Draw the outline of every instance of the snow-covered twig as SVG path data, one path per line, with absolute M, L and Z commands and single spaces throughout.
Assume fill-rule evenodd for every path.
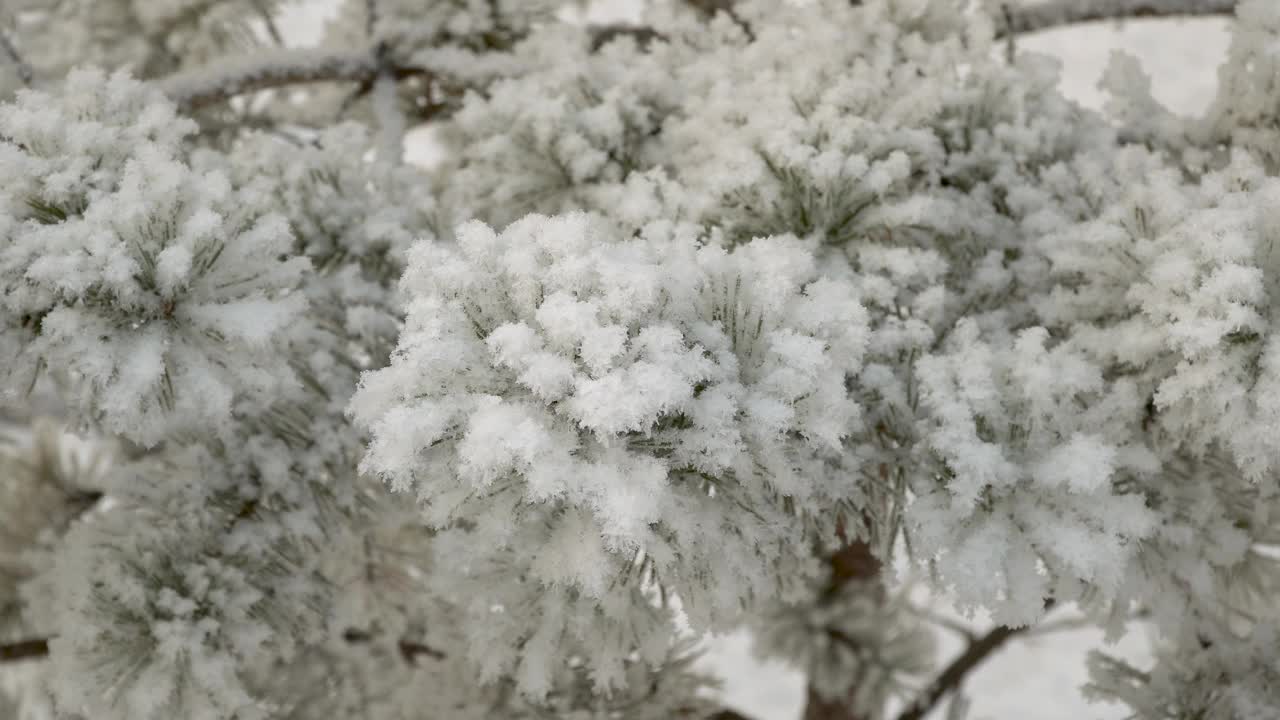
M 372 83 L 379 73 L 388 67 L 374 50 L 282 49 L 239 60 L 175 74 L 160 81 L 160 88 L 183 109 L 189 111 L 245 93 L 276 87 L 317 82 L 347 82 Z M 391 64 L 386 71 L 397 79 L 428 73 L 425 69 Z
M 592 40 L 591 48 L 594 52 L 604 45 L 621 36 L 631 36 L 642 48 L 654 40 L 663 38 L 662 34 L 647 26 L 622 23 L 611 23 L 613 24 L 600 25 L 589 28 Z
M 0 32 L 0 47 L 15 65 L 18 76 L 24 85 L 30 86 L 33 79 L 33 73 L 30 65 L 26 63 L 9 38 L 5 33 Z
M 1028 629 L 1027 636 L 1042 636 L 1058 632 L 1076 630 L 1085 628 L 1096 627 L 1098 623 L 1095 619 L 1085 616 L 1072 616 L 1045 622 Z M 1142 620 L 1150 617 L 1150 611 L 1145 608 L 1135 608 L 1125 616 L 1126 621 L 1133 620 Z
M 1032 33 L 1067 25 L 1099 21 L 1164 17 L 1228 15 L 1233 13 L 1238 0 L 1040 0 L 1029 5 L 1013 1 L 999 3 L 1000 18 L 996 25 L 997 37 L 1011 39 L 1008 53 L 1012 54 L 1012 37 L 1019 34 Z M 596 49 L 619 36 L 629 35 L 644 44 L 663 36 L 649 26 L 625 24 L 603 25 L 591 28 L 593 35 L 592 47 Z M 724 11 L 751 36 L 751 27 L 733 12 L 733 0 L 688 0 L 688 4 L 706 16 Z
M 1238 0 L 1045 0 L 1032 5 L 1004 4 L 1006 25 L 998 30 L 1001 35 L 1036 32 L 1070 24 L 1132 18 L 1143 18 L 1232 14 Z

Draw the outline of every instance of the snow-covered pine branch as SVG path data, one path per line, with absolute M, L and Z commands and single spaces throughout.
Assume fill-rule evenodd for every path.
M 999 32 L 1018 34 L 1036 32 L 1073 24 L 1113 20 L 1188 17 L 1232 14 L 1240 0 L 992 0 L 998 3 L 1006 20 Z
M 354 50 L 333 51 L 310 49 L 285 49 L 257 53 L 249 57 L 224 59 L 211 66 L 188 70 L 165 78 L 158 86 L 181 108 L 188 111 L 253 91 L 299 84 L 323 82 L 345 82 L 372 83 L 382 69 L 379 53 L 373 47 Z M 388 70 L 393 76 L 422 75 L 427 72 L 419 68 L 395 67 Z
M 1140 616 L 1160 640 L 1148 664 L 1095 654 L 1087 693 L 1124 702 L 1137 719 L 1280 717 L 1274 654 L 1280 592 L 1280 212 L 1276 87 L 1280 4 L 1242 1 L 1218 92 L 1204 117 L 1183 117 L 1160 106 L 1139 63 L 1117 56 L 1105 77 L 1106 113 L 1084 110 L 1061 95 L 1054 62 L 996 51 L 1006 20 L 949 0 L 656 2 L 641 19 L 647 32 L 600 34 L 555 0 L 342 0 L 315 48 L 278 48 L 269 0 L 20 1 L 6 29 L 36 86 L 0 105 L 0 539 L 0 687 L 16 691 L 24 714 L 112 720 L 537 719 L 661 720 L 720 717 L 695 648 L 704 633 L 750 628 L 759 651 L 807 674 L 808 718 L 918 717 L 953 696 L 983 660 L 1059 607 L 1118 636 Z M 931 626 L 909 603 L 917 582 L 998 626 L 940 664 Z M 1223 4 L 1150 1 L 1029 5 L 1015 10 L 1015 31 L 1105 17 L 1226 9 Z M 400 141 L 423 122 L 441 149 L 428 169 L 398 162 Z

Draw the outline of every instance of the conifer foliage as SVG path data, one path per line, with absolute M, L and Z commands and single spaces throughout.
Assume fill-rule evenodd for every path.
M 750 627 L 760 654 L 785 659 L 810 677 L 808 720 L 908 718 L 964 713 L 963 679 L 985 656 L 1065 607 L 1118 636 L 1142 620 L 1158 640 L 1152 664 L 1137 668 L 1103 650 L 1091 657 L 1086 695 L 1122 702 L 1141 720 L 1280 718 L 1280 192 L 1275 136 L 1280 4 L 1174 1 L 1020 5 L 928 0 L 652 1 L 642 26 L 591 26 L 571 0 L 342 0 L 316 48 L 288 47 L 276 3 L 259 0 L 55 0 L 0 9 L 0 677 L 0 711 L 35 720 L 547 718 L 725 718 L 697 649 L 703 634 Z M 1090 112 L 1059 95 L 1054 62 L 1017 49 L 1016 32 L 1138 11 L 1237 14 L 1220 92 L 1199 119 L 1162 109 L 1137 61 L 1117 55 L 1104 78 L 1108 111 Z M 986 610 L 999 626 L 950 662 L 937 658 L 937 617 L 915 605 L 917 581 L 964 613 Z M 403 163 L 405 131 L 422 127 L 438 152 L 428 167 Z

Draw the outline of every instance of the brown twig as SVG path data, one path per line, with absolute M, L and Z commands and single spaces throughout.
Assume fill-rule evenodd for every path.
M 923 696 L 907 707 L 898 715 L 897 720 L 920 720 L 938 704 L 947 695 L 959 689 L 968 675 L 991 655 L 1011 640 L 1029 631 L 1031 626 L 1014 628 L 999 626 L 969 643 L 966 649 L 951 662 L 932 682 Z M 1046 612 L 1054 607 L 1054 600 L 1045 600 Z
M 47 656 L 49 651 L 47 638 L 35 638 L 0 645 L 0 662 L 14 662 L 18 661 L 43 658 Z
M 424 643 L 410 640 L 403 637 L 397 640 L 396 647 L 402 659 L 410 666 L 416 666 L 417 657 L 428 657 L 435 660 L 443 660 L 448 657 L 445 653 Z M 342 639 L 352 645 L 369 643 L 374 641 L 373 633 L 355 628 L 349 628 L 343 632 Z
M 591 50 L 594 52 L 615 39 L 624 36 L 633 38 L 638 46 L 643 49 L 655 40 L 663 39 L 662 34 L 647 26 L 622 23 L 613 24 L 601 25 L 590 28 L 591 40 Z
M 445 653 L 423 643 L 413 642 L 403 638 L 398 641 L 397 646 L 402 658 L 408 665 L 416 666 L 416 661 L 418 657 L 423 656 L 436 660 L 443 660 L 447 657 Z
M 1010 628 L 1002 626 L 993 629 L 972 643 L 944 669 L 930 686 L 927 693 L 906 709 L 899 715 L 897 720 L 921 720 L 943 698 L 949 693 L 958 689 L 970 672 L 979 665 L 990 655 L 1016 636 L 1024 632 L 1027 628 Z

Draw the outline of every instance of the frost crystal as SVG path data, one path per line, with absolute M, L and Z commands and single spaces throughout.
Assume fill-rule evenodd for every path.
M 148 447 L 182 429 L 225 432 L 238 393 L 271 393 L 293 381 L 287 367 L 274 358 L 272 348 L 283 328 L 305 308 L 305 298 L 290 292 L 310 266 L 305 259 L 281 259 L 294 242 L 282 217 L 245 215 L 236 189 L 219 173 L 193 171 L 184 161 L 179 143 L 191 125 L 174 117 L 172 107 L 152 91 L 121 76 L 85 71 L 71 76 L 67 92 L 84 107 L 65 106 L 51 96 L 30 92 L 21 104 L 0 109 L 0 173 L 5 177 L 0 224 L 11 240 L 0 251 L 0 278 L 8 364 L 3 390 L 12 399 L 30 390 L 31 368 L 67 377 L 78 389 L 80 407 L 109 430 Z
M 430 522 L 440 527 L 471 520 L 499 547 L 515 542 L 531 557 L 533 578 L 552 587 L 572 588 L 599 603 L 607 617 L 617 606 L 614 576 L 641 558 L 655 582 L 689 600 L 685 610 L 700 623 L 716 623 L 748 597 L 774 597 L 785 591 L 784 580 L 758 568 L 806 561 L 796 556 L 813 526 L 830 520 L 802 509 L 840 506 L 850 488 L 839 483 L 842 440 L 858 427 L 856 405 L 848 400 L 844 379 L 856 371 L 867 340 L 865 316 L 850 285 L 820 276 L 811 254 L 794 237 L 764 238 L 732 250 L 697 240 L 691 229 L 653 226 L 641 237 L 620 242 L 585 214 L 554 217 L 529 216 L 499 233 L 477 222 L 459 227 L 457 249 L 435 243 L 415 245 L 402 286 L 410 304 L 406 326 L 389 368 L 367 374 L 351 405 L 352 416 L 373 435 L 363 466 L 400 488 L 415 488 Z M 742 535 L 728 548 L 715 538 L 730 522 Z
M 659 720 L 717 715 L 694 649 L 702 633 L 752 628 L 762 654 L 780 656 L 808 673 L 810 716 L 910 717 L 965 710 L 959 683 L 974 661 L 1050 613 L 1075 612 L 1116 636 L 1140 613 L 1160 640 L 1145 668 L 1095 655 L 1088 692 L 1123 702 L 1140 719 L 1280 717 L 1274 662 L 1280 591 L 1280 254 L 1277 106 L 1280 13 L 1274 0 L 1241 0 L 1217 96 L 1202 118 L 1169 112 L 1150 91 L 1157 69 L 1117 54 L 1104 75 L 1105 114 L 1080 108 L 1059 93 L 1058 67 L 1005 34 L 1082 16 L 1225 9 L 1223 0 L 958 3 L 953 0 L 697 0 L 647 3 L 638 25 L 593 26 L 585 5 L 567 0 L 338 0 L 316 47 L 297 47 L 277 0 L 7 0 L 0 17 L 0 124 L 0 657 L 0 689 L 17 688 L 24 717 L 243 720 L 488 718 Z M 930 624 L 955 624 L 910 602 L 918 583 L 936 599 L 1004 626 L 939 668 Z M 5 660 L 48 655 L 13 675 Z

